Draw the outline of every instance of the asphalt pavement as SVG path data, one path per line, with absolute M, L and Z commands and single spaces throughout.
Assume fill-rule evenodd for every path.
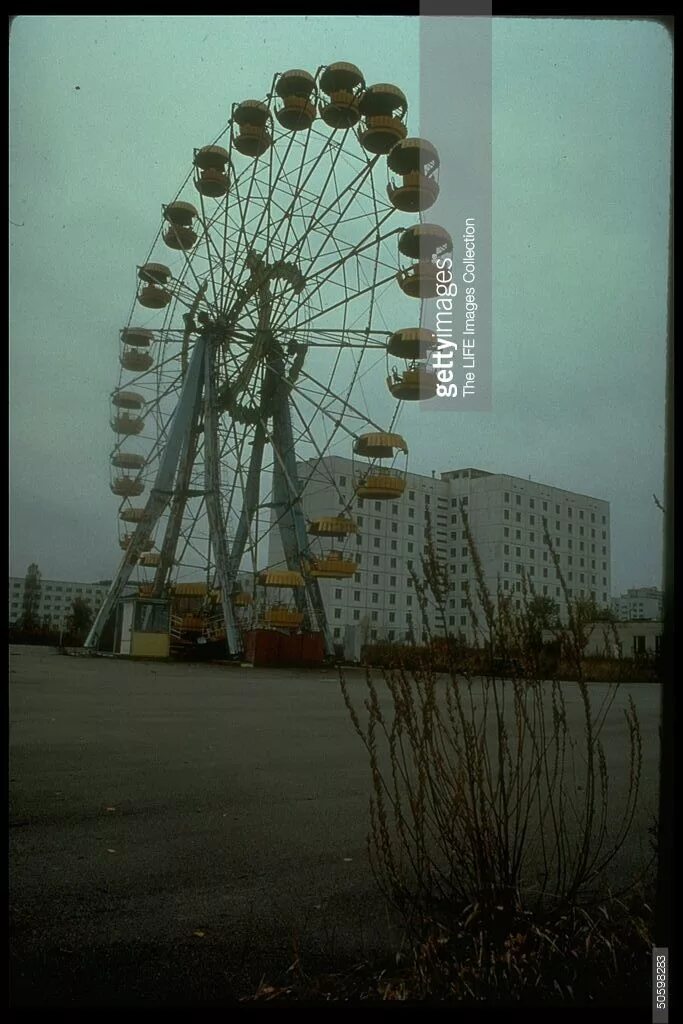
M 394 951 L 400 935 L 375 885 L 366 855 L 370 777 L 366 756 L 350 722 L 335 670 L 274 670 L 229 666 L 65 657 L 48 648 L 10 647 L 10 826 L 11 989 L 13 1006 L 223 1005 L 251 992 L 263 977 L 276 978 L 298 958 L 307 971 L 337 968 Z M 623 688 L 635 698 L 645 739 L 643 793 L 629 858 L 634 862 L 642 855 L 656 801 L 658 688 L 651 684 Z M 363 700 L 363 672 L 352 670 L 347 679 L 355 701 Z M 623 729 L 618 705 L 607 727 L 617 741 Z

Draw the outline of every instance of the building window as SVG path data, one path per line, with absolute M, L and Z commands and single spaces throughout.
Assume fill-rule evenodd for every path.
M 379 519 L 375 519 L 374 522 L 374 528 L 376 529 L 380 529 L 381 527 L 381 520 Z
M 532 547 L 530 550 L 529 548 L 529 557 L 530 559 L 534 559 L 535 557 L 535 551 Z
M 397 541 L 395 540 L 391 540 L 390 544 L 390 548 L 393 552 L 397 550 Z
M 412 553 L 414 549 L 414 545 L 412 542 L 408 542 L 407 545 L 407 552 Z
M 409 525 L 408 528 L 408 535 L 413 536 L 414 534 L 414 527 L 413 525 Z
M 388 617 L 390 622 L 395 622 L 395 614 L 394 612 L 390 612 Z
M 379 596 L 377 592 L 373 592 L 371 596 L 371 603 L 376 604 L 380 603 L 379 602 Z
M 396 603 L 396 595 L 395 593 L 391 593 L 390 595 L 389 593 L 389 604 L 391 605 L 395 605 Z
M 464 496 L 463 498 L 462 496 L 462 502 L 463 506 L 467 506 L 469 503 L 469 501 L 468 496 Z
M 409 500 L 414 500 L 415 498 L 415 491 L 413 490 L 409 490 Z
M 339 483 L 341 487 L 346 486 L 347 481 L 346 476 L 342 475 L 339 478 Z
M 360 601 L 361 597 L 361 593 L 359 590 L 355 590 L 357 591 L 354 591 L 354 601 Z
M 510 563 L 506 562 L 503 567 L 504 572 L 507 573 L 509 572 L 509 564 Z
M 509 529 L 508 527 L 504 527 L 504 537 L 509 537 Z
M 534 543 L 535 541 L 535 533 L 532 531 L 529 536 L 530 542 Z
M 517 540 L 520 540 L 521 538 L 521 530 L 516 530 L 516 534 L 515 536 Z
M 373 547 L 378 548 L 381 546 L 381 538 L 374 538 L 373 541 Z
M 408 509 L 408 514 L 409 518 L 414 518 L 415 514 L 415 511 L 413 507 L 412 507 Z
M 372 577 L 372 581 L 373 585 L 378 585 L 379 583 L 379 574 L 373 574 Z
M 410 595 L 406 597 L 406 606 L 408 607 L 412 607 L 412 595 L 411 597 Z
M 531 526 L 535 525 L 535 517 L 533 514 L 529 516 L 529 522 Z
M 461 552 L 461 556 L 464 558 L 468 557 L 468 549 L 467 547 L 463 547 Z
M 522 495 L 518 494 L 516 496 L 516 503 L 517 505 L 521 505 L 521 496 Z
M 544 567 L 543 571 L 543 575 L 546 579 L 548 576 L 548 568 L 546 567 Z
M 633 635 L 633 651 L 634 655 L 644 654 L 646 650 L 646 636 L 637 636 Z
M 353 612 L 353 617 L 354 621 L 358 621 L 360 618 L 360 610 L 356 608 Z
M 509 554 L 509 545 L 505 544 L 507 545 L 504 545 L 504 554 Z
M 521 513 L 519 512 L 517 512 L 515 516 L 515 521 L 517 522 L 521 522 Z
M 510 510 L 506 509 L 504 511 L 504 518 L 505 520 L 509 520 L 510 516 L 509 511 Z
M 466 626 L 467 624 L 467 616 L 465 615 L 461 615 L 460 620 L 460 625 L 462 626 Z
M 555 512 L 558 516 L 560 513 L 560 508 L 559 504 L 556 504 L 555 507 Z
M 547 512 L 548 508 L 548 505 L 547 501 L 543 501 L 542 504 L 542 508 L 543 512 Z
M 341 618 L 341 609 L 339 608 L 335 608 L 334 611 L 334 618 L 338 619 Z
M 504 499 L 505 503 L 509 503 L 510 501 L 510 493 L 508 492 L 504 492 Z
M 399 513 L 399 508 L 397 504 L 392 504 L 392 514 L 394 515 L 398 515 Z
M 516 547 L 515 552 L 515 553 L 517 557 L 521 557 L 521 547 Z

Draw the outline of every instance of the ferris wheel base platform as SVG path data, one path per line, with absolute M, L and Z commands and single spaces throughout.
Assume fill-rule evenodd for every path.
M 255 666 L 308 666 L 313 667 L 321 665 L 325 662 L 324 640 L 322 632 L 290 633 L 273 629 L 260 629 L 247 632 L 245 636 L 245 644 L 244 659 Z

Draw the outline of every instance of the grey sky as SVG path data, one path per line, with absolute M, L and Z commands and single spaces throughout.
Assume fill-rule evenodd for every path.
M 43 17 L 20 17 L 13 25 L 10 56 L 11 176 L 11 230 L 11 571 L 19 575 L 35 559 L 46 576 L 92 579 L 112 576 L 121 554 L 116 543 L 116 500 L 109 490 L 109 394 L 118 379 L 118 331 L 127 321 L 136 291 L 135 266 L 144 261 L 157 228 L 161 203 L 174 195 L 187 172 L 194 147 L 212 140 L 226 123 L 232 101 L 265 95 L 275 72 L 347 59 L 361 66 L 367 80 L 400 84 L 411 102 L 410 132 L 418 135 L 419 43 L 416 20 L 392 18 Z M 402 412 L 401 429 L 411 444 L 410 470 L 428 473 L 467 465 L 520 475 L 604 498 L 612 503 L 613 589 L 660 583 L 661 519 L 651 493 L 662 494 L 663 419 L 670 107 L 670 46 L 665 31 L 648 23 L 499 20 L 493 30 L 493 133 L 494 392 L 492 413 L 427 416 L 412 409 Z M 453 88 L 464 88 L 453 71 Z

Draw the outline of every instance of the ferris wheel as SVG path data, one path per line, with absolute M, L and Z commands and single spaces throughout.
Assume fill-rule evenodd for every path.
M 160 227 L 150 251 L 137 269 L 137 288 L 129 319 L 120 336 L 120 380 L 112 395 L 111 490 L 119 500 L 118 520 L 122 562 L 85 645 L 96 647 L 105 622 L 133 575 L 148 596 L 162 597 L 174 588 L 201 586 L 216 598 L 220 633 L 232 654 L 242 651 L 244 622 L 322 632 L 328 655 L 334 650 L 318 580 L 353 576 L 357 565 L 344 546 L 356 531 L 351 501 L 341 507 L 334 478 L 329 481 L 330 515 L 308 523 L 303 511 L 300 463 L 323 466 L 331 452 L 353 458 L 355 496 L 395 501 L 405 489 L 407 445 L 396 426 L 402 401 L 433 397 L 436 383 L 425 365 L 434 334 L 420 327 L 419 300 L 436 295 L 435 256 L 453 248 L 447 230 L 420 220 L 438 196 L 439 153 L 428 141 L 407 136 L 407 97 L 393 84 L 366 85 L 361 71 L 350 63 L 334 63 L 312 74 L 297 69 L 275 75 L 266 99 L 234 103 L 227 128 L 210 144 L 194 150 L 191 169 L 176 196 L 162 206 Z M 391 414 L 376 422 L 374 394 L 383 377 L 394 401 Z M 402 295 L 410 301 L 405 323 L 386 321 Z M 264 590 L 260 605 L 239 582 L 248 575 Z M 268 564 L 272 533 L 278 533 L 282 563 Z

